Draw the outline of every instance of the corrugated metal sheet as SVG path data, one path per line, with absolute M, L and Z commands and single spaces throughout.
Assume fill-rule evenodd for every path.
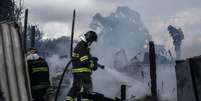
M 5 24 L 0 24 L 0 66 L 0 85 L 1 89 L 3 92 L 6 99 L 6 101 L 30 101 L 30 90 L 27 83 L 27 74 L 26 70 L 27 70 L 24 65 L 23 56 L 20 41 L 19 33 L 17 33 L 17 31 L 14 26 L 14 24 L 9 24 L 3 23 Z
M 194 78 L 195 92 L 197 95 L 196 95 L 198 100 L 200 101 L 201 99 L 201 56 L 196 56 L 198 57 L 191 58 L 189 59 L 190 63 L 191 71 L 192 69 L 192 74 Z
M 177 95 L 178 101 L 196 101 L 194 93 L 192 81 L 190 72 L 190 68 L 189 61 L 184 61 L 184 60 L 182 61 L 176 61 L 176 65 L 175 70 L 176 70 L 177 86 Z
M 177 61 L 176 64 L 176 71 L 177 81 L 178 97 L 178 101 L 200 101 L 201 99 L 201 56 L 197 56 L 197 57 L 190 58 L 186 60 L 181 61 Z

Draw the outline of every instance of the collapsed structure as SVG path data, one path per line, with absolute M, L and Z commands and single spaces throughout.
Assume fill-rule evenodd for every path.
M 181 48 L 182 40 L 184 39 L 184 35 L 182 30 L 181 29 L 181 28 L 178 29 L 174 27 L 171 25 L 169 25 L 168 28 L 169 33 L 171 36 L 173 40 L 173 42 L 175 49 L 176 55 L 176 59 L 180 59 L 181 57 Z

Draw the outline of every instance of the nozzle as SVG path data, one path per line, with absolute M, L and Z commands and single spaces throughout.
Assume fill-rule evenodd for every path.
M 98 64 L 97 66 L 101 68 L 101 69 L 105 69 L 105 66 L 103 65 Z

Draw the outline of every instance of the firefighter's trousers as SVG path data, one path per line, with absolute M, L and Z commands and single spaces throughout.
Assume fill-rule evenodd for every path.
M 32 90 L 32 93 L 33 101 L 45 101 L 44 96 L 45 95 L 48 88 L 44 88 L 42 89 L 36 90 Z
M 86 93 L 91 93 L 93 88 L 92 84 L 91 75 L 92 74 L 86 73 L 81 73 L 77 74 L 73 74 L 73 83 L 72 87 L 69 92 L 67 96 L 67 99 L 65 100 L 69 101 L 73 101 L 77 96 L 80 92 L 80 91 L 83 86 L 83 92 Z

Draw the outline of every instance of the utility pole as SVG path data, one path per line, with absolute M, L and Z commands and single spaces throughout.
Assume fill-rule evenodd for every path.
M 156 59 L 155 48 L 154 43 L 155 42 L 151 41 L 149 43 L 149 58 L 150 62 L 149 60 L 150 66 L 150 70 L 151 84 L 151 89 L 152 97 L 152 101 L 158 101 L 157 94 L 157 83 L 156 68 Z

